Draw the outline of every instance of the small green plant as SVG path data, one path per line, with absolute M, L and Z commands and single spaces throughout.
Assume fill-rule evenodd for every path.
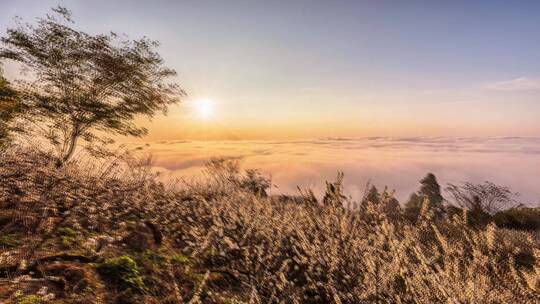
M 77 239 L 76 239 L 79 234 L 79 233 L 71 228 L 67 227 L 62 227 L 57 229 L 57 233 L 60 235 L 60 239 L 61 245 L 63 248 L 67 249 L 72 247 L 78 243 Z
M 164 265 L 166 261 L 166 257 L 157 252 L 155 252 L 151 250 L 146 250 L 143 254 L 143 260 L 149 262 L 158 266 L 160 266 Z
M 42 302 L 40 297 L 36 295 L 26 295 L 28 296 L 23 296 L 18 299 L 17 302 L 19 304 L 37 304 Z
M 190 258 L 187 256 L 180 253 L 176 253 L 178 254 L 173 255 L 170 260 L 173 265 L 180 265 L 184 266 L 185 265 L 189 265 L 191 262 Z
M 73 228 L 66 227 L 62 227 L 57 230 L 58 234 L 59 234 L 62 236 L 74 237 L 78 235 L 78 232 L 72 229 Z
M 71 248 L 76 242 L 75 240 L 68 236 L 61 236 L 61 243 L 62 247 L 68 249 L 66 248 Z
M 9 248 L 17 247 L 18 246 L 23 244 L 23 242 L 21 240 L 17 239 L 17 235 L 13 234 L 9 234 L 1 236 L 0 237 L 0 247 Z
M 132 288 L 141 291 L 147 290 L 139 268 L 135 260 L 130 255 L 125 255 L 119 257 L 107 259 L 102 263 L 97 266 L 97 270 L 104 278 L 117 284 L 122 288 Z

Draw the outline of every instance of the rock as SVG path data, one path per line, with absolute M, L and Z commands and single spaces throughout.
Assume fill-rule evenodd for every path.
M 83 290 L 89 283 L 89 275 L 84 268 L 72 263 L 55 263 L 43 267 L 42 272 L 48 275 L 53 275 L 62 278 L 61 283 L 65 292 L 75 292 Z
M 141 252 L 148 249 L 154 249 L 160 245 L 161 239 L 160 237 L 156 242 L 156 234 L 155 229 L 152 229 L 146 225 L 138 224 L 133 227 L 129 233 L 124 237 L 122 241 L 130 250 L 134 251 Z

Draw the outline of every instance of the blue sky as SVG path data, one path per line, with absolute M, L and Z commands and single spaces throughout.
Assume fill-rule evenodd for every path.
M 18 15 L 29 21 L 48 12 L 49 7 L 60 4 L 70 8 L 79 28 L 95 33 L 113 30 L 135 38 L 145 36 L 161 41 L 160 51 L 169 66 L 178 70 L 178 80 L 194 98 L 203 97 L 215 100 L 216 106 L 213 122 L 201 122 L 191 116 L 189 100 L 172 110 L 169 116 L 150 123 L 153 138 L 201 137 L 204 132 L 216 137 L 238 136 L 246 138 L 387 135 L 540 135 L 540 19 L 540 2 L 536 1 L 89 1 L 8 1 L 3 1 L 0 13 L 0 30 L 13 25 L 12 16 Z M 9 63 L 5 68 L 8 77 L 18 76 Z

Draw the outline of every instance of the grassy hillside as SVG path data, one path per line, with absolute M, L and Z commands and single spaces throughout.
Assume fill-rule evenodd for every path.
M 97 163 L 72 163 L 58 169 L 53 159 L 45 155 L 19 148 L 11 148 L 0 156 L 0 303 L 360 303 L 540 303 L 540 241 L 537 233 L 501 229 L 493 225 L 473 230 L 467 224 L 466 213 L 434 220 L 427 211 L 414 224 L 398 211 L 387 206 L 394 200 L 384 195 L 379 204 L 364 204 L 360 209 L 348 209 L 338 183 L 329 183 L 329 191 L 323 201 L 317 201 L 307 190 L 295 197 L 265 195 L 266 181 L 254 172 L 241 172 L 233 165 L 217 162 L 210 164 L 202 181 L 165 186 L 157 181 L 144 163 L 132 159 L 116 158 Z

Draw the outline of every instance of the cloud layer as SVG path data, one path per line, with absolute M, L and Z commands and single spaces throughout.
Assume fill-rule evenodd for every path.
M 344 171 L 346 190 L 355 199 L 361 196 L 367 182 L 371 182 L 380 188 L 386 186 L 396 190 L 396 196 L 401 200 L 405 200 L 409 194 L 418 188 L 418 181 L 428 172 L 434 172 L 442 184 L 466 181 L 481 182 L 488 180 L 507 186 L 520 193 L 520 200 L 527 203 L 540 202 L 540 138 L 524 138 L 514 137 L 492 138 L 420 137 L 399 138 L 373 137 L 358 139 L 334 138 L 306 141 L 213 141 L 209 142 L 195 141 L 165 141 L 150 144 L 144 151 L 152 153 L 156 160 L 156 168 L 161 171 L 165 179 L 189 178 L 198 174 L 207 159 L 216 156 L 234 156 L 243 157 L 242 165 L 246 168 L 258 168 L 272 176 L 273 181 L 278 187 L 275 192 L 295 193 L 297 186 L 313 188 L 317 192 L 323 192 L 324 180 L 332 180 L 338 171 Z

